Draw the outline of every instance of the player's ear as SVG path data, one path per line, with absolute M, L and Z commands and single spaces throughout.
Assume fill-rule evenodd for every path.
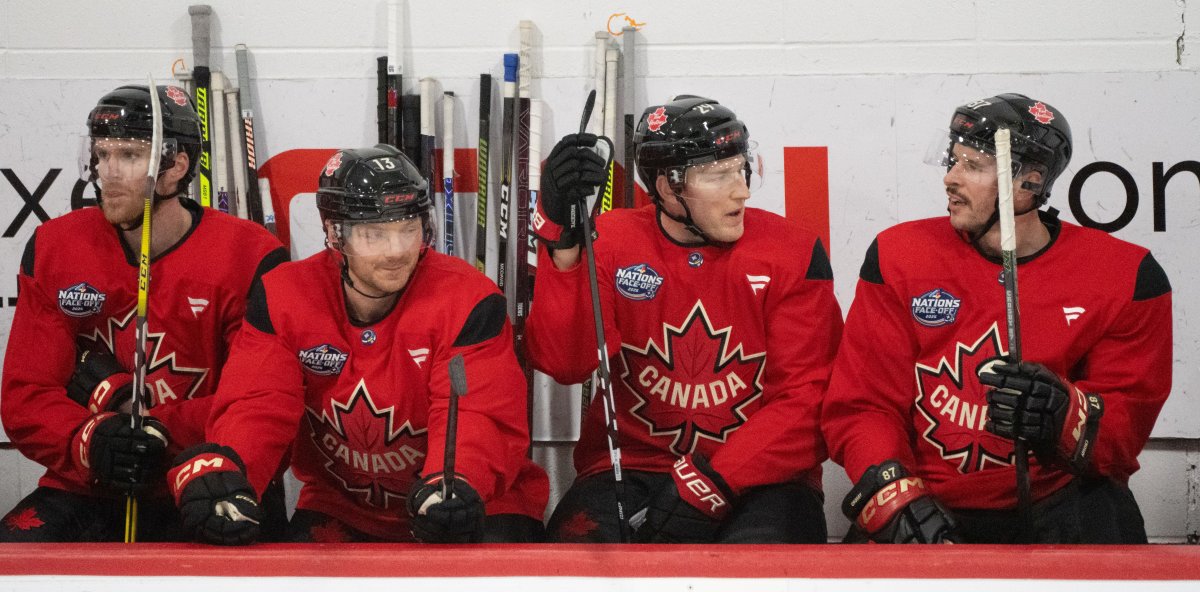
M 181 151 L 175 155 L 173 164 L 159 175 L 158 185 L 158 193 L 165 195 L 170 195 L 174 193 L 179 183 L 187 173 L 190 167 L 190 163 L 187 154 Z M 164 191 L 163 188 L 173 188 L 169 191 Z
M 666 174 L 659 174 L 656 180 L 656 187 L 659 197 L 666 203 L 672 203 L 677 201 L 674 188 L 671 185 Z

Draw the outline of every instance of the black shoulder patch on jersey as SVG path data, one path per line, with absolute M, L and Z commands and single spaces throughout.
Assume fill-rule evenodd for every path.
M 250 289 L 246 311 L 246 321 L 255 328 L 267 334 L 276 334 L 270 318 L 265 290 L 261 277 L 255 277 Z
M 815 242 L 810 258 L 808 269 L 805 278 L 807 280 L 832 280 L 833 276 L 830 261 L 819 237 Z
M 27 276 L 33 278 L 34 273 L 36 230 L 30 237 L 25 247 L 21 260 L 21 271 Z
M 1145 301 L 1169 293 L 1171 289 L 1170 283 L 1164 271 L 1151 253 L 1147 253 L 1139 265 L 1133 299 L 1135 301 Z
M 507 304 L 505 298 L 499 294 L 492 294 L 485 298 L 476 305 L 469 315 L 461 331 L 453 344 L 453 347 L 468 346 L 484 342 L 499 335 L 503 328 L 507 315 Z
M 865 256 L 860 272 L 860 279 L 875 284 L 882 285 L 884 282 L 880 268 L 879 261 L 877 239 L 871 243 Z
M 288 262 L 290 258 L 288 251 L 282 247 L 278 247 L 264 256 L 257 266 L 254 276 L 255 281 L 259 280 L 262 276 L 284 262 Z

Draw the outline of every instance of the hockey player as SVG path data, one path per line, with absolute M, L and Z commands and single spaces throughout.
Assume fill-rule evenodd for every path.
M 279 267 L 254 288 L 248 307 L 247 323 L 237 341 L 218 394 L 208 432 L 209 443 L 187 451 L 176 460 L 172 481 L 188 527 L 207 542 L 242 545 L 255 539 L 256 497 L 291 447 L 291 468 L 303 485 L 288 537 L 295 542 L 384 541 L 463 542 L 538 541 L 548 494 L 548 477 L 525 456 L 528 439 L 524 379 L 515 357 L 505 301 L 495 285 L 466 262 L 433 251 L 433 203 L 425 181 L 408 159 L 392 146 L 382 145 L 336 152 L 320 173 L 317 203 L 329 248 L 307 259 Z M 450 389 L 448 363 L 456 354 L 464 357 L 468 394 L 460 399 L 457 420 L 457 463 L 450 496 L 444 498 L 442 481 Z
M 820 543 L 827 539 L 819 467 L 827 455 L 818 428 L 819 408 L 842 327 L 827 254 L 817 237 L 780 217 L 746 205 L 757 171 L 747 128 L 729 108 L 705 97 L 681 96 L 643 112 L 635 136 L 637 171 L 654 203 L 639 209 L 615 210 L 598 217 L 594 249 L 615 394 L 628 513 L 634 517 L 635 540 L 647 542 Z M 594 151 L 596 136 L 581 134 L 564 137 L 550 155 L 543 180 L 538 232 L 544 246 L 527 335 L 535 366 L 564 384 L 582 382 L 597 366 L 592 307 L 580 223 L 571 211 L 605 179 L 604 164 Z M 601 396 L 590 407 L 574 457 L 578 477 L 557 507 L 548 526 L 552 540 L 614 542 L 620 538 Z
M 122 541 L 125 515 L 124 493 L 133 490 L 141 495 L 138 540 L 182 540 L 178 513 L 167 493 L 163 477 L 172 454 L 203 441 L 205 423 L 232 337 L 241 324 L 251 281 L 288 257 L 279 242 L 261 227 L 197 206 L 184 196 L 197 164 L 200 147 L 200 122 L 186 92 L 172 86 L 158 86 L 153 99 L 146 86 L 122 86 L 103 96 L 88 117 L 88 137 L 81 153 L 84 177 L 96 187 L 98 207 L 86 207 L 40 225 L 26 246 L 18 275 L 19 298 L 4 361 L 0 407 L 6 433 L 25 456 L 47 467 L 38 487 L 0 521 L 0 541 Z M 152 130 L 151 99 L 162 103 L 163 152 L 153 197 L 146 385 L 149 414 L 141 431 L 133 432 L 130 419 L 138 266 L 145 197 L 151 189 L 147 175 Z M 276 515 L 280 532 L 285 518 L 280 491 Z
M 842 507 L 854 524 L 848 539 L 880 542 L 1081 543 L 1146 543 L 1143 518 L 1126 484 L 1170 389 L 1172 360 L 1171 292 L 1165 273 L 1147 250 L 1094 230 L 1059 221 L 1055 209 L 1039 210 L 1072 156 L 1071 130 L 1063 114 L 1049 104 L 1016 94 L 1003 94 L 959 106 L 938 141 L 936 164 L 943 165 L 949 216 L 903 223 L 881 232 L 867 252 L 823 411 L 823 429 L 833 457 L 856 483 Z M 1011 129 L 1023 362 L 1009 363 L 997 207 L 998 196 L 994 135 L 1000 126 Z M 1033 495 L 1032 532 L 1022 532 L 1016 510 L 1014 437 L 1028 442 Z

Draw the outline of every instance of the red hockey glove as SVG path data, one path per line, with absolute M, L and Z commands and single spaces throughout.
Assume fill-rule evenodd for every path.
M 479 495 L 467 481 L 456 476 L 453 481 L 453 487 L 449 499 L 443 499 L 442 474 L 437 474 L 414 482 L 407 499 L 407 507 L 411 520 L 412 534 L 418 541 L 428 543 L 457 543 L 478 542 L 482 536 L 485 507 Z
M 166 467 L 166 451 L 169 440 L 167 428 L 159 421 L 151 417 L 143 417 L 141 429 L 135 431 L 131 426 L 131 415 L 105 412 L 88 419 L 75 434 L 71 444 L 71 452 L 77 466 L 92 481 L 111 488 L 126 492 L 138 493 L 161 483 Z
M 538 238 L 553 249 L 564 249 L 573 247 L 583 242 L 583 216 L 588 215 L 586 200 L 595 194 L 596 190 L 606 184 L 608 177 L 609 161 L 596 150 L 600 143 L 607 143 L 605 154 L 612 155 L 611 143 L 608 139 L 585 133 L 565 135 L 551 152 L 543 172 L 538 208 L 534 218 L 534 231 Z
M 203 443 L 192 447 L 177 456 L 167 476 L 170 488 L 180 509 L 184 529 L 196 539 L 213 544 L 230 545 L 245 545 L 254 542 L 259 534 L 262 515 L 254 490 L 246 477 L 244 463 L 232 448 L 209 443 Z
M 1019 438 L 1027 441 L 1042 463 L 1063 467 L 1076 474 L 1083 472 L 1088 465 L 1103 413 L 1103 401 L 1098 395 L 1085 393 L 1059 377 L 1041 364 L 1026 362 L 1015 364 L 1001 360 L 980 366 L 978 373 L 980 383 L 991 387 L 986 396 L 988 404 L 986 430 L 999 436 L 1013 440 Z
M 636 533 L 635 541 L 649 543 L 713 543 L 724 518 L 730 511 L 734 493 L 722 477 L 714 470 L 704 456 L 699 453 L 678 458 L 671 472 L 673 480 L 651 496 L 647 507 L 645 521 Z
M 948 513 L 932 496 L 920 478 L 910 477 L 898 462 L 890 460 L 877 466 L 872 465 L 848 494 L 842 504 L 843 513 L 854 522 L 848 541 L 856 537 L 855 528 L 873 543 L 954 543 L 958 541 L 954 533 L 955 523 Z
M 67 394 L 72 400 L 86 407 L 94 414 L 106 411 L 121 411 L 128 412 L 132 389 L 132 374 L 126 371 L 112 354 L 106 351 L 100 352 L 87 350 L 81 353 L 77 359 L 74 372 L 67 386 Z

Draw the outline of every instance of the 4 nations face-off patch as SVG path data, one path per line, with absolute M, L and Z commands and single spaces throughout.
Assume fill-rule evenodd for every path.
M 958 312 L 962 301 L 942 288 L 936 288 L 911 299 L 911 312 L 915 321 L 924 327 L 938 327 L 951 324 L 956 321 Z
M 329 344 L 323 344 L 298 352 L 298 358 L 305 368 L 317 375 L 326 376 L 339 374 L 348 358 L 348 354 Z
M 58 291 L 58 306 L 63 313 L 71 317 L 80 318 L 98 314 L 101 310 L 107 296 L 86 282 L 81 282 L 72 286 Z
M 664 278 L 655 270 L 645 263 L 641 263 L 617 269 L 615 276 L 615 285 L 619 293 L 626 298 L 637 301 L 653 299 L 664 282 Z

